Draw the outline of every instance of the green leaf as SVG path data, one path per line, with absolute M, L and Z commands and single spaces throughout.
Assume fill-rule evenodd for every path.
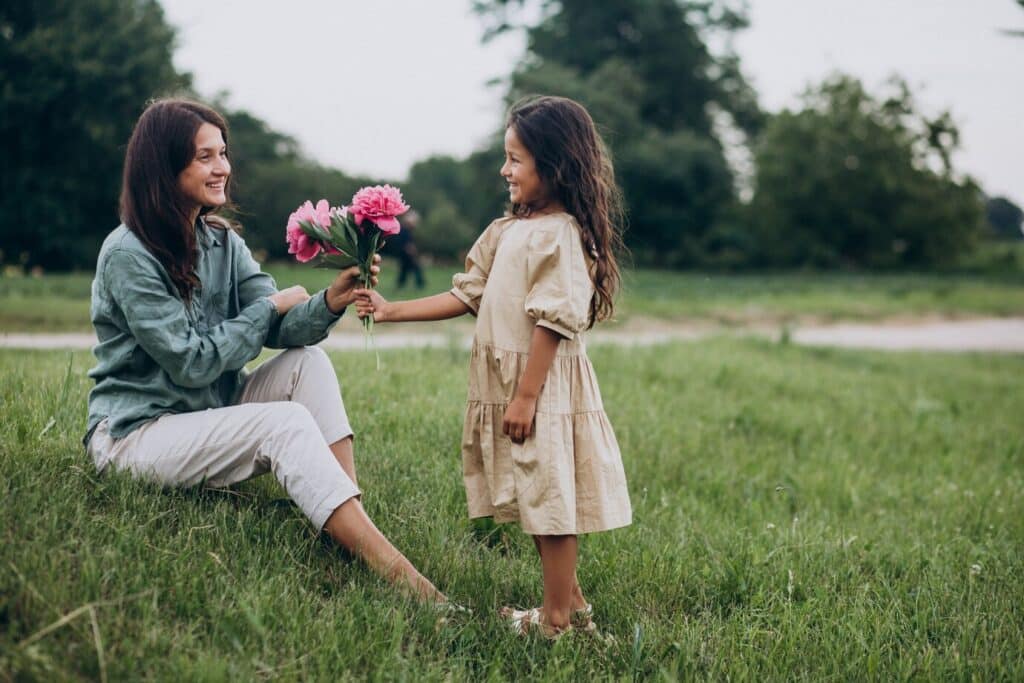
M 317 225 L 315 225 L 307 221 L 299 221 L 299 225 L 302 230 L 307 236 L 319 241 L 327 241 L 330 239 L 330 235 L 324 230 Z
M 335 269 L 339 270 L 348 268 L 359 263 L 354 257 L 347 254 L 322 254 L 316 267 Z
M 331 239 L 332 245 L 347 254 L 351 255 L 357 253 L 355 244 L 351 243 L 342 232 L 336 229 L 332 225 Z
M 345 231 L 352 245 L 358 245 L 360 234 L 353 222 L 350 218 L 344 225 Z M 351 252 L 356 254 L 356 249 Z
M 343 218 L 333 213 L 329 231 L 332 245 L 349 255 L 357 254 L 356 245 L 349 237 L 345 228 L 347 222 L 351 219 Z

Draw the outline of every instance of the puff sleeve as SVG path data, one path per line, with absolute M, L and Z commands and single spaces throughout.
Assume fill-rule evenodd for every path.
M 453 277 L 451 293 L 470 308 L 475 316 L 478 312 L 481 298 L 490 272 L 500 236 L 507 221 L 500 219 L 491 223 L 480 236 L 474 244 L 467 256 L 465 264 L 465 272 L 457 274 Z
M 594 291 L 579 232 L 570 220 L 550 230 L 539 230 L 530 236 L 527 260 L 527 293 L 524 304 L 526 313 L 537 325 L 549 328 L 563 337 L 571 338 L 588 327 L 591 301 Z

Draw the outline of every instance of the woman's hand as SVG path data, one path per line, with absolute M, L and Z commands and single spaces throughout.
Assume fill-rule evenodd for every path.
M 305 288 L 299 284 L 279 291 L 268 297 L 275 307 L 280 315 L 283 315 L 296 305 L 303 303 L 310 299 L 310 296 Z
M 373 314 L 373 319 L 375 323 L 389 321 L 388 314 L 391 305 L 384 297 L 374 290 L 360 288 L 355 290 L 356 298 L 355 302 L 358 315 L 361 319 Z
M 517 395 L 509 404 L 503 416 L 502 431 L 515 443 L 522 443 L 533 433 L 533 426 L 536 409 L 536 399 Z
M 329 309 L 333 314 L 338 314 L 346 307 L 352 304 L 356 299 L 357 288 L 362 287 L 359 277 L 359 266 L 353 266 L 347 269 L 340 271 L 326 292 L 326 302 Z M 371 268 L 371 286 L 376 286 L 378 282 L 377 276 L 380 271 L 381 258 L 379 254 L 374 256 L 373 264 Z

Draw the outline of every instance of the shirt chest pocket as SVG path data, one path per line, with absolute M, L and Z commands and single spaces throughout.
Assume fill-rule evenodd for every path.
M 231 317 L 230 305 L 232 288 L 229 283 L 224 282 L 211 287 L 202 297 L 204 315 L 207 326 L 212 327 Z

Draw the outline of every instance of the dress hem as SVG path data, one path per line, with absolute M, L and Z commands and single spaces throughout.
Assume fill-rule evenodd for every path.
M 479 519 L 492 518 L 496 524 L 517 523 L 524 533 L 531 536 L 544 535 L 581 535 L 615 530 L 632 525 L 632 516 L 625 521 L 612 522 L 607 524 L 601 525 L 578 527 L 574 530 L 561 529 L 547 530 L 534 529 L 523 525 L 519 517 L 503 516 L 493 513 L 479 513 L 475 514 L 471 512 L 468 519 Z

